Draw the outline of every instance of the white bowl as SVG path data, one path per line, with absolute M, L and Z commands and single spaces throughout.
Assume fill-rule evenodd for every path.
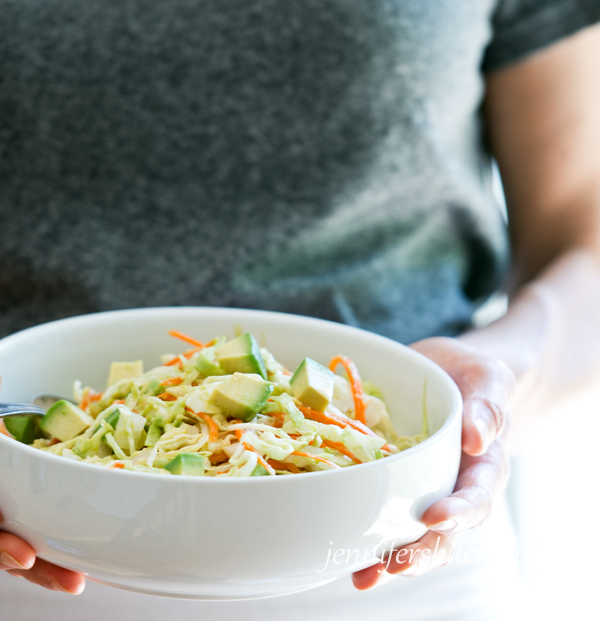
M 70 396 L 74 379 L 102 390 L 110 361 L 143 359 L 147 369 L 159 364 L 159 355 L 181 351 L 181 344 L 167 335 L 168 329 L 178 329 L 204 341 L 218 335 L 233 336 L 236 325 L 251 333 L 285 365 L 293 369 L 306 355 L 326 364 L 335 353 L 351 356 L 364 379 L 374 380 L 384 395 L 398 432 L 412 435 L 421 431 L 424 380 L 431 438 L 399 454 L 370 463 L 337 470 L 289 476 L 224 479 L 167 476 L 101 468 L 45 453 L 0 435 L 0 509 L 4 518 L 2 528 L 28 540 L 41 558 L 70 569 L 89 573 L 92 580 L 127 590 L 172 597 L 200 599 L 246 599 L 281 595 L 314 587 L 370 565 L 384 549 L 414 541 L 427 532 L 419 518 L 433 502 L 453 492 L 461 451 L 461 396 L 448 375 L 419 353 L 383 337 L 344 325 L 293 315 L 236 309 L 179 307 L 120 311 L 95 314 L 53 322 L 20 332 L 0 341 L 0 374 L 2 378 L 2 401 L 28 402 L 38 392 Z

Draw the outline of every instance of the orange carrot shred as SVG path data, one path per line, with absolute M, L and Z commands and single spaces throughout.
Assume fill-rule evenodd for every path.
M 7 437 L 12 438 L 11 434 L 8 431 L 5 426 L 4 421 L 0 420 L 0 434 L 6 435 Z
M 125 402 L 125 400 L 123 399 L 117 399 L 112 402 L 113 406 L 115 404 L 124 404 Z
M 323 462 L 335 468 L 339 468 L 339 466 L 328 460 L 319 456 L 313 454 L 300 451 L 294 451 L 290 454 L 294 455 L 308 458 Z
M 85 394 L 79 406 L 83 410 L 87 410 L 90 403 L 98 401 L 101 399 L 104 393 L 96 393 L 90 389 Z
M 212 417 L 208 414 L 203 412 L 199 412 L 195 414 L 207 423 L 209 427 L 209 441 L 214 442 L 218 440 L 219 429 L 216 423 Z
M 188 343 L 197 347 L 203 347 L 204 344 L 197 340 L 177 330 L 170 330 L 168 333 L 169 335 L 182 340 Z
M 365 414 L 364 396 L 362 382 L 357 368 L 354 362 L 349 357 L 339 355 L 332 358 L 329 365 L 329 369 L 333 372 L 340 363 L 343 366 L 349 376 L 353 397 L 355 408 L 355 419 L 366 425 Z
M 158 394 L 158 398 L 164 401 L 173 401 L 177 400 L 177 397 L 176 397 L 170 393 L 166 392 L 163 393 L 159 395 Z
M 357 464 L 364 463 L 354 455 L 343 443 L 331 441 L 324 439 L 322 441 L 322 445 L 335 450 L 343 454 L 348 457 Z
M 339 416 L 329 412 L 327 413 L 319 412 L 305 406 L 299 405 L 299 408 L 306 418 L 325 424 L 337 425 L 342 428 L 349 426 L 362 433 L 374 437 L 380 437 L 367 426 L 359 421 L 344 417 Z M 383 450 L 390 451 L 389 446 L 386 444 L 382 446 Z
M 272 459 L 265 460 L 276 470 L 286 470 L 290 472 L 296 474 L 300 472 L 299 468 L 294 464 L 290 463 L 282 462 Z
M 178 355 L 169 361 L 163 364 L 165 365 L 162 366 L 182 366 L 182 363 Z
M 123 463 L 119 462 L 113 462 L 109 467 L 109 469 L 124 469 L 125 467 Z
M 243 441 L 243 445 L 246 450 L 253 452 L 257 455 L 257 459 L 260 464 L 268 471 L 270 475 L 276 475 L 274 469 L 265 460 L 258 452 L 253 446 Z
M 182 366 L 182 362 L 179 355 L 173 358 L 169 361 L 162 366 Z M 189 360 L 194 354 L 201 349 L 201 347 L 197 347 L 189 350 L 180 355 Z
M 179 377 L 172 377 L 174 378 L 169 378 L 161 382 L 160 386 L 175 386 L 179 385 L 184 381 L 183 378 Z
M 209 458 L 211 463 L 211 465 L 216 465 L 224 462 L 227 461 L 228 457 L 226 453 L 225 452 L 221 452 L 216 454 L 212 454 Z

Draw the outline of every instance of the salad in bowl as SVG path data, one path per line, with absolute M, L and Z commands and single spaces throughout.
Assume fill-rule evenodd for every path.
M 304 358 L 293 374 L 248 332 L 228 341 L 224 336 L 204 343 L 177 330 L 171 330 L 169 334 L 193 346 L 179 355 L 165 354 L 161 365 L 144 372 L 143 361 L 111 363 L 107 389 L 100 393 L 75 381 L 73 402 L 62 400 L 53 405 L 39 423 L 39 437 L 32 443 L 35 448 L 71 459 L 118 469 L 176 475 L 222 477 L 275 476 L 342 468 L 375 461 L 415 445 L 428 437 L 426 411 L 421 433 L 411 436 L 398 436 L 383 400 L 373 384 L 363 384 L 356 365 L 346 356 L 334 355 L 327 368 L 310 358 Z M 20 427 L 10 418 L 6 427 L 18 440 Z M 335 368 L 341 368 L 346 376 L 334 374 Z

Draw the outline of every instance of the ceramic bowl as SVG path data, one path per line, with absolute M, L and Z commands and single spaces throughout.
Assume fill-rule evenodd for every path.
M 0 509 L 4 518 L 2 529 L 20 535 L 35 548 L 40 558 L 73 570 L 87 572 L 92 580 L 119 588 L 156 595 L 197 599 L 245 599 L 282 595 L 314 587 L 368 566 L 389 547 L 414 541 L 427 532 L 420 517 L 433 502 L 451 493 L 456 480 L 461 450 L 461 396 L 451 378 L 427 358 L 389 339 L 345 325 L 295 315 L 235 309 L 182 307 L 117 311 L 84 316 L 48 323 L 0 340 L 0 374 L 2 378 L 2 401 L 28 402 L 39 392 L 71 396 L 74 379 L 102 390 L 110 361 L 143 359 L 147 369 L 158 365 L 160 354 L 182 352 L 182 344 L 166 334 L 174 328 L 206 341 L 217 335 L 233 336 L 237 325 L 250 332 L 284 364 L 293 369 L 306 355 L 326 364 L 333 355 L 344 354 L 354 359 L 364 379 L 374 380 L 384 395 L 397 431 L 413 435 L 421 430 L 424 389 L 431 436 L 419 445 L 391 457 L 342 469 L 289 476 L 221 479 L 163 475 L 114 470 L 61 458 L 22 444 L 0 434 Z

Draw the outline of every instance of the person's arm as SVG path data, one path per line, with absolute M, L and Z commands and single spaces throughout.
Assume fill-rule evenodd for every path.
M 485 328 L 469 332 L 456 339 L 434 338 L 418 342 L 412 346 L 443 366 L 456 381 L 464 397 L 463 434 L 463 457 L 456 489 L 453 495 L 434 504 L 424 515 L 423 521 L 430 529 L 419 541 L 404 548 L 408 550 L 433 550 L 439 537 L 439 551 L 451 548 L 457 534 L 483 522 L 492 510 L 493 500 L 507 480 L 508 470 L 502 433 L 508 401 L 512 399 L 517 419 L 529 411 L 544 412 L 542 405 L 566 394 L 600 372 L 600 97 L 600 26 L 596 26 L 562 41 L 525 60 L 488 76 L 485 113 L 491 147 L 500 167 L 507 201 L 514 262 L 510 285 L 512 299 L 506 316 Z M 391 560 L 387 572 L 412 575 L 432 569 L 431 556 L 415 554 L 413 563 L 407 563 L 408 554 L 400 555 Z M 353 575 L 356 588 L 369 588 L 377 582 L 385 566 L 376 565 Z M 521 407 L 527 398 L 529 407 Z

